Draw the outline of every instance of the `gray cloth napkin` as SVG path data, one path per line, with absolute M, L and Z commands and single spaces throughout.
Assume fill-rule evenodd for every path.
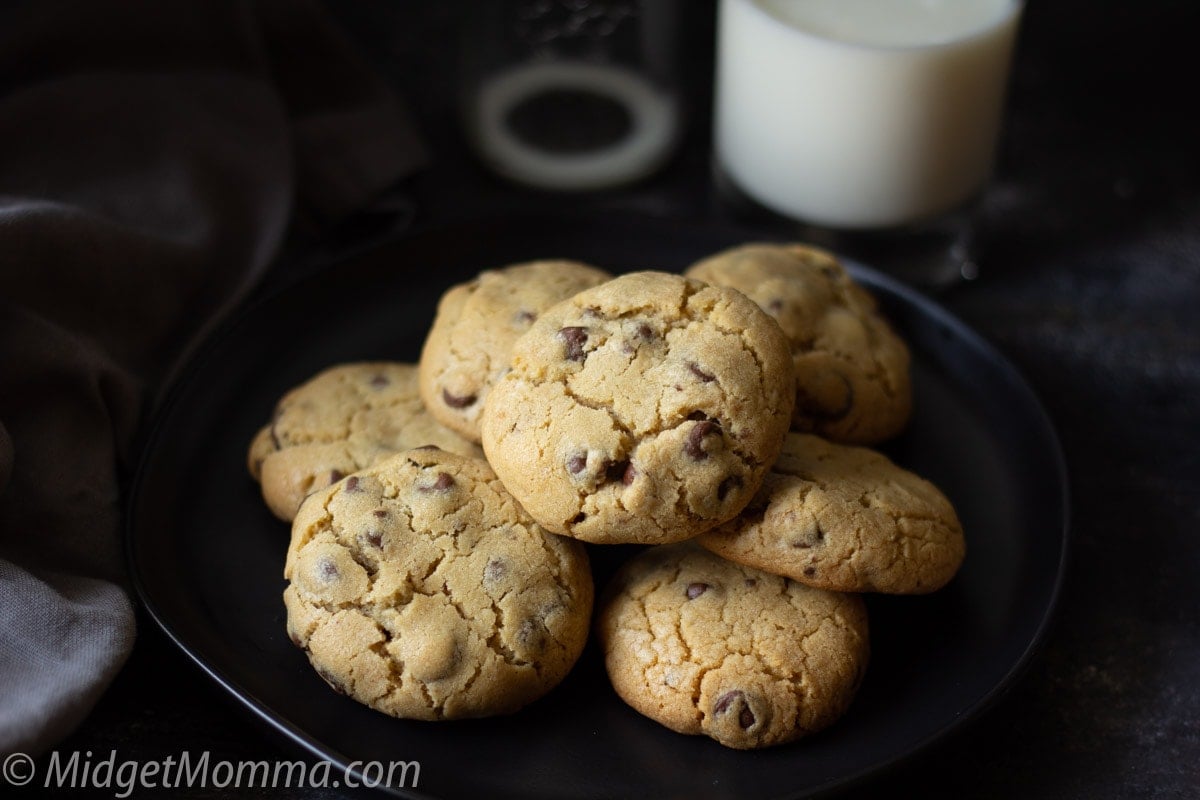
M 0 14 L 0 753 L 42 751 L 67 734 L 84 718 L 131 651 L 136 628 L 121 555 L 121 481 L 131 468 L 133 438 L 164 375 L 185 347 L 252 287 L 289 237 L 314 236 L 368 205 L 373 197 L 421 165 L 424 154 L 398 103 L 360 61 L 312 0 L 50 1 L 21 3 Z

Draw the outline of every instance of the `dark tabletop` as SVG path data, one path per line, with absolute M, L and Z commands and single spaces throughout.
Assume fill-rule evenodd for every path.
M 1200 796 L 1200 294 L 1200 110 L 1197 106 L 1199 5 L 1193 1 L 1031 0 L 1020 35 L 999 170 L 981 219 L 979 279 L 944 291 L 938 300 L 997 345 L 1029 379 L 1058 427 L 1071 479 L 1072 541 L 1066 581 L 1050 636 L 1022 679 L 983 716 L 916 758 L 848 791 L 848 795 L 1111 798 Z M 412 200 L 417 225 L 517 210 L 606 209 L 699 221 L 719 221 L 726 216 L 710 185 L 712 4 L 684 3 L 683 36 L 689 125 L 678 153 L 661 173 L 631 189 L 567 198 L 517 188 L 487 174 L 468 155 L 453 107 L 454 45 L 463 2 L 397 3 L 392 0 L 342 0 L 329 6 L 365 55 L 410 103 L 432 152 L 431 167 L 394 197 L 393 208 Z M 104 753 L 116 748 L 122 759 L 156 760 L 183 749 L 211 751 L 214 760 L 291 758 L 297 754 L 206 678 L 143 614 L 133 656 L 90 718 L 58 750 Z M 344 229 L 326 251 L 378 235 L 387 215 Z M 180 797 L 229 796 L 229 789 L 173 790 Z M 302 269 L 293 262 L 270 277 L 275 286 Z M 247 796 L 295 796 L 294 791 L 254 789 Z M 304 797 L 340 797 L 334 790 L 307 790 Z

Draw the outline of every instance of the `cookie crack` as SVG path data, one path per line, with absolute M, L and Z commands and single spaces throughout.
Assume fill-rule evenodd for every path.
M 462 696 L 467 696 L 471 688 L 483 672 L 483 663 L 474 663 L 472 674 L 466 679 L 459 693 Z
M 454 596 L 453 592 L 448 584 L 443 584 L 441 590 L 437 592 L 413 590 L 413 595 L 421 595 L 432 599 L 443 598 L 466 624 L 466 628 L 473 636 L 487 644 L 487 640 L 483 639 L 472 624 L 472 619 Z M 431 705 L 440 720 L 442 718 L 444 705 L 435 703 L 424 682 L 414 678 L 431 704 Z M 481 665 L 476 665 L 475 672 L 464 683 L 463 688 L 454 694 L 458 696 L 463 696 L 467 695 L 469 688 L 478 677 L 482 670 Z M 489 644 L 489 649 L 495 651 Z
M 889 328 L 888 324 L 872 298 L 867 305 L 860 304 L 857 298 L 846 283 L 838 283 L 836 287 L 839 304 L 862 322 L 868 339 L 867 353 L 871 363 L 871 368 L 867 373 L 868 377 L 876 380 L 889 398 L 897 397 L 898 391 L 891 383 L 889 374 L 883 364 L 881 352 L 887 339 L 884 332 Z M 841 358 L 843 360 L 857 365 L 853 358 Z
M 563 380 L 561 385 L 565 395 L 580 406 L 593 410 L 602 411 L 608 414 L 614 426 L 622 433 L 634 439 L 638 438 L 618 416 L 611 403 L 606 403 L 587 400 L 578 395 L 570 385 L 569 380 Z
M 556 586 L 564 592 L 573 604 L 576 598 L 570 582 L 566 580 L 560 553 L 552 547 L 545 537 L 552 534 L 543 532 L 535 537 L 543 550 L 550 558 L 552 566 L 551 572 Z
M 496 625 L 491 635 L 487 638 L 486 643 L 490 649 L 503 659 L 506 664 L 517 666 L 531 666 L 530 662 L 524 660 L 518 657 L 516 653 L 504 643 L 501 637 L 501 632 L 505 626 L 504 620 L 505 616 L 504 612 L 496 600 L 491 600 L 491 607 L 496 619 Z M 534 670 L 540 675 L 540 668 L 534 663 Z
M 413 680 L 419 689 L 427 705 L 433 712 L 436 719 L 440 720 L 444 718 L 444 704 L 439 702 L 434 698 L 425 682 L 414 677 Z
M 461 362 L 468 363 L 475 358 L 482 359 L 482 378 L 475 393 L 476 399 L 465 409 L 455 410 L 465 415 L 472 411 L 476 413 L 482 408 L 484 399 L 490 388 L 503 373 L 505 366 L 494 367 L 492 355 L 487 348 L 467 346 L 462 346 L 456 333 L 462 333 L 461 324 L 461 315 L 448 337 L 448 349 L 452 357 Z M 439 385 L 450 370 L 450 364 L 444 364 L 437 375 Z M 473 335 L 466 338 L 474 339 Z
M 341 611 L 353 610 L 358 611 L 362 610 L 358 602 L 354 600 L 350 600 L 339 602 L 335 602 L 324 599 L 310 593 L 305 592 L 301 594 L 301 599 L 307 604 L 313 607 L 327 612 L 331 615 Z
M 691 522 L 705 522 L 705 518 L 693 511 L 689 506 L 687 502 L 688 498 L 685 491 L 686 483 L 673 468 L 669 472 L 671 476 L 680 487 L 680 489 L 676 495 L 674 507 L 675 512 L 684 516 Z
M 390 632 L 376 621 L 372 619 L 384 639 L 368 646 L 368 650 L 380 657 L 388 669 L 388 690 L 383 694 L 389 694 L 401 688 L 403 683 L 403 661 L 393 656 L 388 647 L 394 640 Z
M 430 564 L 426 568 L 423 574 L 413 581 L 414 586 L 419 585 L 423 586 L 438 569 L 440 566 L 449 556 L 446 550 L 442 550 L 440 555 L 436 556 Z
M 606 413 L 622 439 L 622 451 L 627 449 L 631 452 L 644 440 L 644 436 L 635 434 L 619 417 L 611 403 L 599 403 L 586 400 L 577 395 L 570 385 L 569 380 L 565 380 L 560 383 L 564 395 L 582 407 Z M 578 510 L 582 510 L 588 498 L 594 496 L 597 492 L 590 492 L 584 487 L 578 487 L 576 491 L 578 502 Z M 630 452 L 618 452 L 618 458 L 624 458 Z M 633 446 L 628 448 L 626 440 L 632 440 Z M 542 427 L 548 427 L 549 420 Z M 621 505 L 619 496 L 617 505 Z M 597 491 L 604 487 L 600 486 Z
M 765 400 L 769 397 L 766 384 L 767 370 L 759 352 L 749 340 L 746 330 L 730 328 L 721 324 L 715 320 L 711 320 L 715 328 L 723 334 L 736 337 L 741 344 L 741 349 L 748 354 L 755 363 L 757 369 L 754 374 L 757 376 L 758 392 Z M 782 409 L 776 408 L 771 408 L 772 413 L 780 413 Z

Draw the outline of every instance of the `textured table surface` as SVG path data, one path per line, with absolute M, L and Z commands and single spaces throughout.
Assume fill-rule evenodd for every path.
M 938 299 L 997 345 L 1025 374 L 1047 407 L 1061 437 L 1071 479 L 1073 546 L 1058 614 L 1044 647 L 1020 682 L 980 719 L 910 762 L 849 790 L 846 796 L 900 795 L 1064 798 L 1194 797 L 1200 794 L 1200 313 L 1200 123 L 1195 97 L 1200 65 L 1193 37 L 1200 24 L 1200 8 L 1190 0 L 1034 3 L 1028 9 L 1019 44 L 997 181 L 987 199 L 982 227 L 979 280 L 950 289 Z M 486 174 L 466 153 L 452 105 L 453 43 L 461 3 L 394 4 L 383 0 L 356 0 L 331 6 L 346 30 L 412 106 L 432 151 L 432 166 L 407 191 L 424 223 L 525 208 L 590 207 L 696 220 L 721 219 L 709 178 L 712 9 L 709 3 L 688 4 L 683 27 L 690 117 L 678 155 L 660 174 L 632 189 L 564 200 L 514 188 Z M 120 752 L 121 759 L 154 759 L 185 749 L 211 751 L 213 759 L 274 759 L 296 754 L 211 683 L 143 616 L 134 656 L 94 713 L 59 751 Z M 229 796 L 230 790 L 173 790 L 179 796 Z M 310 790 L 300 796 L 336 797 L 336 791 Z M 255 789 L 247 796 L 284 796 L 278 791 Z

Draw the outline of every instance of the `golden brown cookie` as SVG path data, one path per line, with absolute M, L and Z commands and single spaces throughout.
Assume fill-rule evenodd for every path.
M 490 388 L 507 370 L 513 342 L 525 332 L 544 310 L 578 292 L 610 280 L 611 274 L 576 261 L 542 260 L 484 271 L 470 282 L 453 287 L 442 296 L 434 323 L 426 339 L 420 361 L 420 386 L 422 398 L 434 418 L 474 442 L 480 442 L 479 417 Z
M 836 445 L 813 435 L 792 433 L 755 499 L 738 518 L 698 538 L 698 543 L 727 559 L 776 573 L 815 587 L 837 591 L 906 594 L 929 593 L 942 587 L 954 577 L 966 554 L 963 531 L 952 504 L 933 484 L 896 465 L 883 455 L 866 448 Z
M 594 543 L 662 543 L 686 539 L 733 517 L 749 501 L 778 452 L 790 419 L 793 397 L 790 357 L 785 339 L 775 322 L 739 292 L 664 273 L 642 272 L 622 276 L 550 308 L 513 347 L 512 370 L 492 388 L 482 419 L 483 445 L 490 463 L 516 498 L 546 529 Z
M 404 452 L 309 496 L 295 518 L 285 572 L 288 634 L 330 686 L 382 712 L 399 717 L 429 720 L 487 716 L 512 712 L 545 694 L 565 676 L 582 651 L 587 635 L 593 592 L 586 554 L 580 544 L 545 532 L 525 514 L 482 460 L 457 456 L 432 447 Z
M 277 405 L 272 422 L 259 431 L 251 442 L 247 458 L 251 476 L 260 481 L 264 500 L 276 516 L 289 522 L 306 495 L 401 450 L 430 444 L 465 455 L 482 456 L 480 448 L 437 423 L 424 409 L 418 393 L 417 369 L 414 365 L 388 362 L 342 364 L 328 369 L 286 394 Z
M 706 735 L 731 748 L 750 749 L 786 743 L 828 726 L 848 709 L 865 672 L 869 651 L 866 609 L 859 596 L 827 592 L 724 560 L 689 543 L 649 549 L 624 566 L 606 589 L 597 626 L 608 674 L 618 695 L 635 710 L 680 733 Z
M 796 430 L 814 432 L 835 441 L 863 444 L 874 444 L 897 435 L 907 423 L 911 411 L 910 356 L 907 347 L 879 312 L 874 298 L 853 280 L 833 255 L 804 245 L 746 244 L 715 255 L 693 265 L 684 274 L 712 284 L 732 287 L 746 294 L 776 319 L 788 338 L 794 361 L 797 397 L 792 427 Z

